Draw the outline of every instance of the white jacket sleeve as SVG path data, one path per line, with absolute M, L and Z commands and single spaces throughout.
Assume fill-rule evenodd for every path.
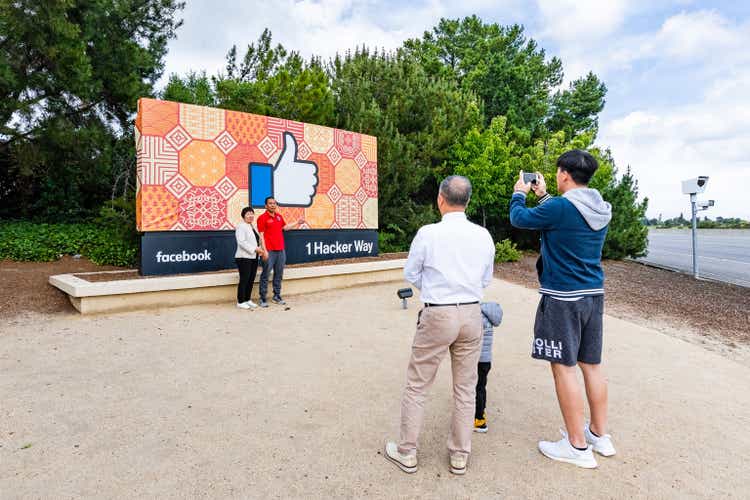
M 258 246 L 255 236 L 251 228 L 246 225 L 238 225 L 236 229 L 236 237 L 238 246 L 248 253 L 251 254 L 255 253 Z

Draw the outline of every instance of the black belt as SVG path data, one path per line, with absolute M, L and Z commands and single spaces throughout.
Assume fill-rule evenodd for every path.
M 454 306 L 471 305 L 475 304 L 479 304 L 479 301 L 474 301 L 472 302 L 452 303 L 446 304 L 424 303 L 425 308 L 426 307 L 437 307 Z

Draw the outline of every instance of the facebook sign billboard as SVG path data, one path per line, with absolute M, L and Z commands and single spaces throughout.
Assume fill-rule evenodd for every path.
M 135 132 L 137 159 L 136 217 L 138 230 L 143 232 L 141 252 L 141 273 L 147 275 L 220 270 L 234 267 L 234 229 L 241 220 L 241 210 L 247 206 L 255 207 L 256 217 L 263 213 L 266 197 L 273 196 L 278 204 L 278 212 L 289 222 L 304 220 L 300 230 L 284 232 L 289 263 L 377 254 L 378 203 L 377 164 L 377 140 L 372 136 L 283 119 L 152 99 L 140 99 L 138 105 Z

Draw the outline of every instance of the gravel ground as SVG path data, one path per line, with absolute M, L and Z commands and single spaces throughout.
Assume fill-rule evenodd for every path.
M 610 429 L 618 452 L 614 457 L 598 459 L 599 469 L 585 470 L 545 459 L 537 450 L 537 439 L 559 439 L 560 414 L 548 365 L 528 356 L 537 291 L 495 278 L 484 296 L 503 305 L 506 314 L 495 335 L 493 364 L 488 383 L 489 433 L 473 436 L 468 473 L 461 478 L 448 473 L 446 441 L 453 406 L 450 363 L 444 361 L 427 401 L 416 474 L 406 475 L 382 457 L 383 442 L 397 436 L 399 407 L 418 309 L 416 297 L 404 311 L 393 293 L 399 282 L 288 297 L 289 310 L 277 306 L 251 311 L 238 310 L 232 303 L 205 304 L 117 314 L 86 316 L 33 315 L 0 322 L 0 495 L 3 500 L 47 498 L 136 499 L 267 499 L 410 498 L 419 499 L 562 498 L 623 499 L 750 498 L 747 469 L 750 413 L 750 368 L 697 345 L 606 314 L 604 356 L 610 391 Z

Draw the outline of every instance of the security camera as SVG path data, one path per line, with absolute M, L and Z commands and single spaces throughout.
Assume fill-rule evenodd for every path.
M 704 192 L 709 178 L 708 176 L 700 176 L 698 177 L 682 181 L 682 190 L 683 194 L 695 194 Z
M 697 207 L 701 210 L 705 210 L 715 205 L 715 200 L 707 200 L 703 201 L 697 201 L 696 203 Z

